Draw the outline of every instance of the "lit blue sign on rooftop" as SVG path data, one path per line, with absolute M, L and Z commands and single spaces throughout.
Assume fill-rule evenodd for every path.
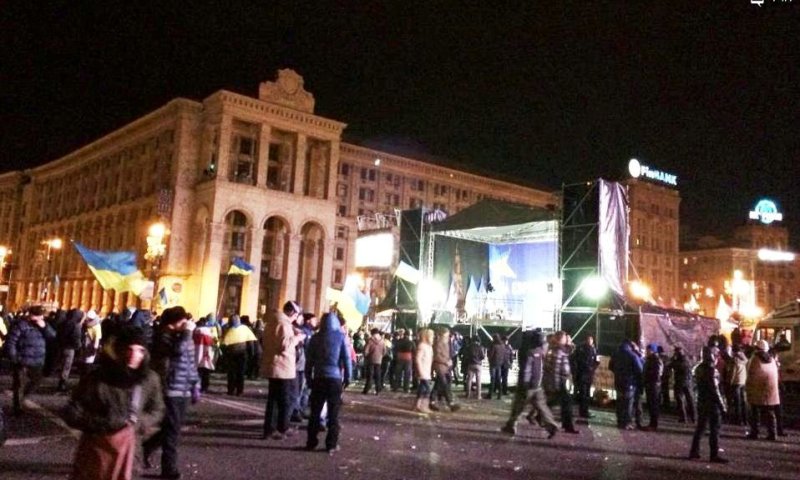
M 776 221 L 783 221 L 783 214 L 779 212 L 776 203 L 768 199 L 761 199 L 756 205 L 753 211 L 749 211 L 749 219 L 757 220 L 764 224 L 770 224 Z

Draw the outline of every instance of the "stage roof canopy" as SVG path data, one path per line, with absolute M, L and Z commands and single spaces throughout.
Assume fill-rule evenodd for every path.
M 557 239 L 558 231 L 558 213 L 553 210 L 489 199 L 485 199 L 449 217 L 443 221 L 432 225 L 432 232 L 436 234 L 486 243 L 498 244 L 511 243 L 525 243 L 541 241 L 553 241 Z

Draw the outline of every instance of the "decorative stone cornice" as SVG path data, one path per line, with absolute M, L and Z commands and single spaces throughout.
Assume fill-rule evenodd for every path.
M 304 112 L 313 113 L 315 102 L 313 95 L 304 89 L 304 78 L 292 69 L 282 69 L 278 71 L 278 79 L 274 82 L 266 81 L 259 84 L 259 99 L 265 102 L 276 104 Z

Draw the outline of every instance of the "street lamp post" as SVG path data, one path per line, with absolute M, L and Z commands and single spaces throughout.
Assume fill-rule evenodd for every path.
M 9 248 L 3 245 L 0 245 L 0 293 L 4 293 L 3 300 L 0 304 L 0 310 L 5 311 L 6 304 L 10 291 L 10 277 L 9 280 L 9 284 L 4 286 L 3 281 L 3 274 L 5 269 L 6 263 L 6 257 L 12 252 Z
M 49 239 L 42 242 L 46 247 L 47 274 L 46 274 L 44 291 L 40 295 L 40 301 L 48 302 L 51 296 L 53 279 L 52 263 L 54 252 L 61 249 L 63 245 L 63 241 L 59 238 L 55 238 Z M 51 298 L 55 298 L 54 294 Z
M 153 284 L 153 296 L 151 300 L 151 310 L 155 304 L 155 299 L 158 294 L 158 285 L 160 265 L 162 260 L 166 254 L 166 244 L 164 240 L 169 233 L 164 222 L 156 222 L 149 227 L 148 234 L 146 238 L 147 248 L 145 255 L 145 259 L 150 262 L 150 273 L 149 277 Z

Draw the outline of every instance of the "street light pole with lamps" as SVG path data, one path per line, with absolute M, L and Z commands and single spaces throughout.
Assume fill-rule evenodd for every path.
M 158 295 L 158 279 L 161 262 L 166 254 L 166 243 L 163 241 L 169 232 L 166 226 L 163 222 L 155 222 L 148 229 L 148 234 L 146 238 L 147 248 L 144 258 L 150 262 L 150 273 L 149 277 L 153 284 L 153 294 L 150 305 L 151 310 L 155 305 L 156 294 Z
M 52 291 L 51 285 L 53 283 L 53 273 L 52 269 L 53 251 L 62 249 L 63 243 L 61 238 L 56 237 L 56 238 L 49 239 L 42 242 L 47 248 L 46 250 L 47 272 L 47 276 L 44 283 L 45 283 L 44 290 L 40 295 L 40 301 L 48 302 L 51 296 Z M 55 299 L 55 295 L 52 295 L 52 298 Z

